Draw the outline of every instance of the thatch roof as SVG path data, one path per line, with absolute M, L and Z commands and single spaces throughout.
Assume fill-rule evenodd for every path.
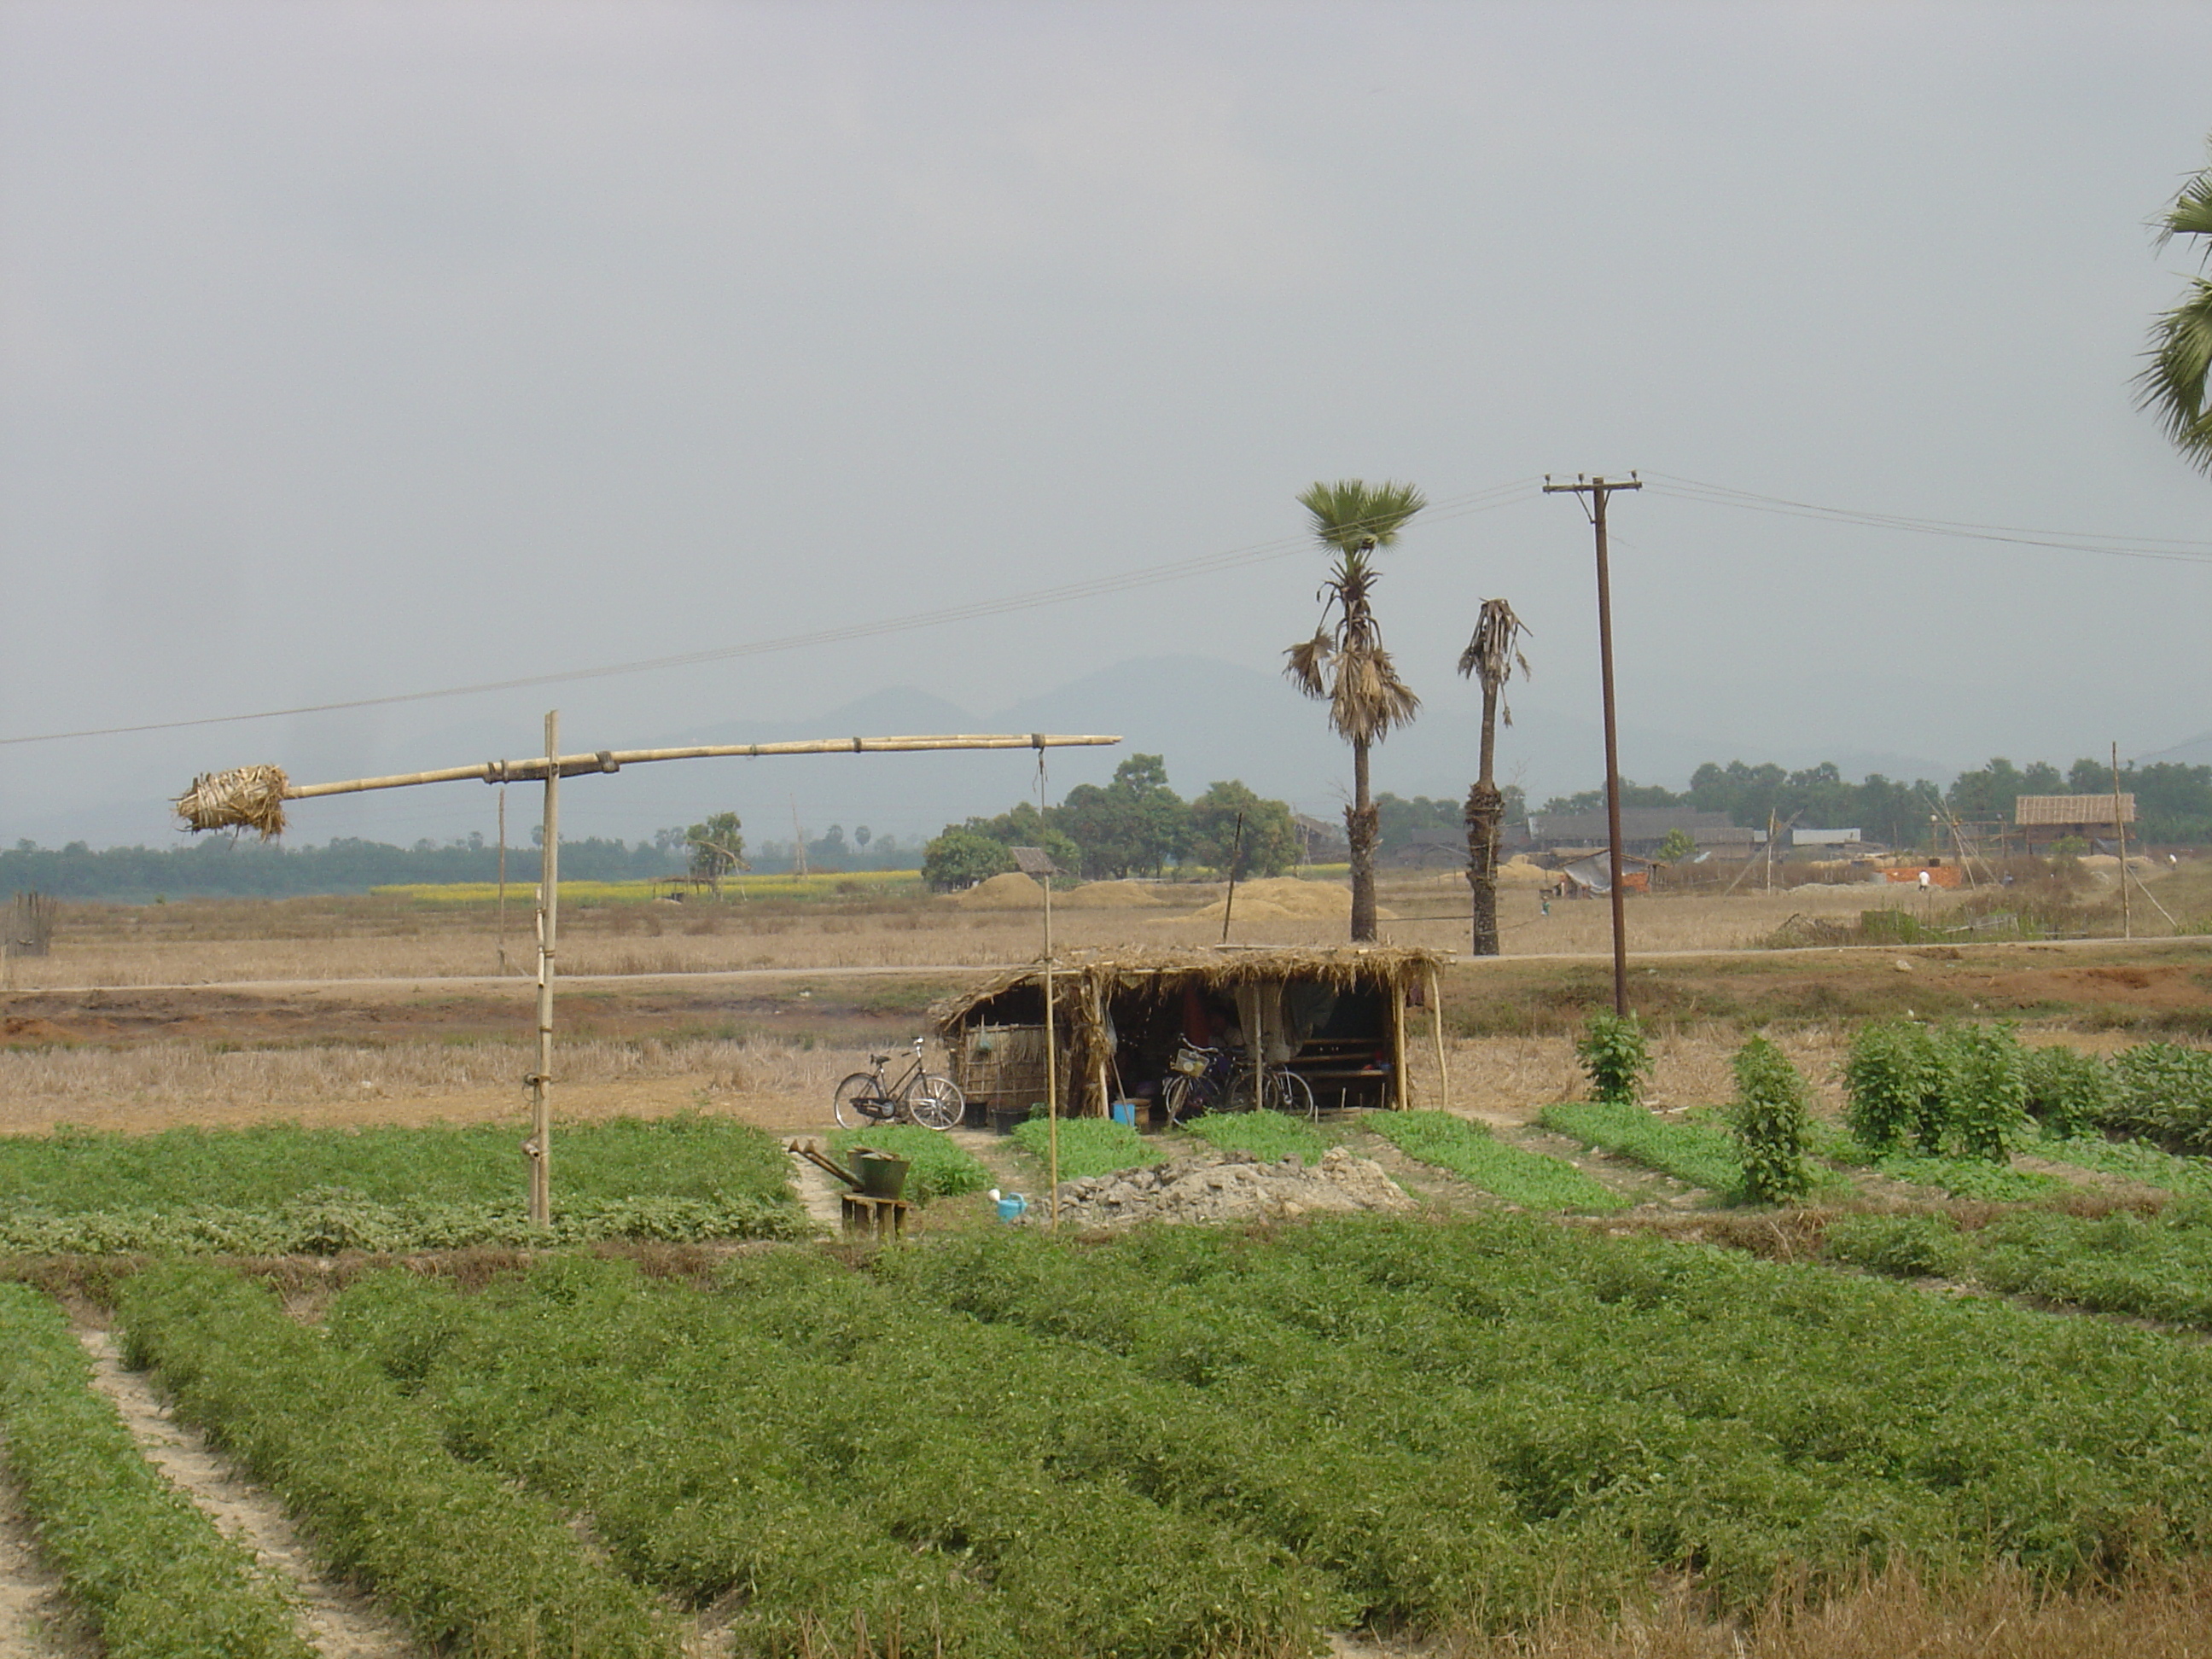
M 1418 947 L 1379 945 L 1328 947 L 1202 948 L 1194 950 L 1077 953 L 1055 963 L 1055 1004 L 1080 988 L 1108 995 L 1151 981 L 1195 979 L 1208 990 L 1230 990 L 1243 985 L 1317 979 L 1341 989 L 1364 980 L 1379 980 L 1400 988 L 1418 984 L 1450 959 L 1449 953 Z M 972 1010 L 1013 989 L 1042 982 L 1042 965 L 1033 963 L 1001 970 L 968 991 L 941 1000 L 928 1009 L 929 1018 L 941 1032 L 956 1026 Z
M 2114 821 L 2114 794 L 2021 795 L 2014 799 L 2015 826 L 2062 826 L 2112 824 Z M 2136 796 L 2130 792 L 2119 794 L 2121 822 L 2136 822 Z

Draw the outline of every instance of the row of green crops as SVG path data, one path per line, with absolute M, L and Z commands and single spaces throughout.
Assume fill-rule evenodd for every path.
M 1617 1101 L 1554 1103 L 1541 1109 L 1538 1121 L 1545 1127 L 1695 1186 L 1722 1193 L 1735 1192 L 1742 1180 L 1737 1143 L 1723 1130 L 1705 1122 L 1661 1118 L 1639 1105 Z
M 1309 1121 L 1274 1111 L 1261 1109 L 1246 1112 L 1215 1113 L 1200 1116 L 1185 1126 L 1193 1135 L 1221 1151 L 1246 1151 L 1263 1162 L 1277 1162 L 1293 1156 L 1310 1164 L 1317 1163 L 1331 1145 Z
M 1630 1200 L 1563 1161 L 1500 1141 L 1481 1126 L 1443 1111 L 1422 1110 L 1374 1114 L 1366 1126 L 1409 1157 L 1445 1170 L 1513 1204 L 1533 1210 L 1601 1212 L 1625 1207 Z
M 143 1209 L 45 1214 L 28 1208 L 0 1214 L 0 1255 L 336 1255 L 342 1252 L 393 1253 L 490 1246 L 520 1248 L 617 1240 L 672 1242 L 800 1237 L 812 1231 L 803 1213 L 792 1205 L 744 1197 L 709 1200 L 650 1197 L 625 1201 L 583 1200 L 562 1202 L 547 1230 L 532 1225 L 519 1200 L 507 1204 L 373 1203 L 341 1190 L 307 1194 L 264 1212 L 201 1206 L 174 1212 Z
M 288 1316 L 269 1290 L 210 1265 L 178 1262 L 148 1270 L 126 1282 L 119 1310 L 129 1363 L 152 1368 L 183 1418 L 206 1429 L 313 1528 L 323 1557 L 335 1571 L 365 1582 L 428 1645 L 493 1659 L 572 1652 L 605 1659 L 676 1659 L 677 1635 L 647 1594 L 589 1556 L 552 1505 L 514 1489 L 493 1471 L 449 1455 L 436 1421 L 374 1369 Z M 543 1420 L 523 1425 L 533 1436 L 547 1432 Z
M 149 1466 L 111 1404 L 91 1389 L 90 1363 L 54 1301 L 22 1285 L 0 1283 L 0 1424 L 8 1468 L 20 1485 L 43 1553 L 60 1572 L 72 1600 L 98 1625 L 105 1650 L 113 1659 L 309 1659 L 312 1650 L 296 1632 L 290 1606 L 243 1547 L 222 1536 L 210 1519 Z
M 841 1131 L 831 1137 L 830 1148 L 841 1158 L 848 1158 L 855 1147 L 866 1146 L 907 1160 L 910 1164 L 903 1196 L 926 1204 L 935 1199 L 983 1190 L 994 1184 L 991 1171 L 970 1152 L 941 1132 L 915 1125 L 886 1124 Z
M 2094 1219 L 2044 1211 L 2015 1212 L 1976 1231 L 1962 1231 L 1948 1215 L 1868 1216 L 1838 1218 L 1826 1229 L 1826 1249 L 1836 1260 L 1900 1276 L 1938 1275 L 2068 1305 L 2212 1328 L 2212 1203 L 2198 1199 L 2179 1201 L 2158 1216 L 2145 1218 L 2122 1212 Z
M 1061 1181 L 1081 1179 L 1159 1162 L 1164 1155 L 1156 1143 L 1141 1137 L 1133 1127 L 1102 1118 L 1061 1118 L 1058 1124 L 1058 1170 Z M 1046 1120 L 1031 1118 L 1017 1127 L 1012 1139 L 1042 1166 L 1049 1161 L 1053 1127 Z
M 0 1208 L 31 1207 L 51 1216 L 146 1208 L 173 1213 L 200 1208 L 273 1211 L 307 1191 L 341 1188 L 376 1204 L 501 1204 L 510 1200 L 526 1186 L 519 1125 L 438 1126 L 329 1130 L 280 1124 L 237 1129 L 183 1128 L 146 1136 L 65 1129 L 49 1136 L 0 1136 Z M 561 1126 L 555 1140 L 557 1200 L 616 1202 L 647 1195 L 716 1202 L 743 1197 L 767 1203 L 790 1203 L 788 1160 L 774 1137 L 732 1120 L 693 1112 L 654 1121 L 625 1119 Z
M 738 1650 L 787 1655 L 856 1625 L 955 1655 L 1225 1655 L 1312 1648 L 1328 1627 L 1519 1624 L 1565 1597 L 1607 1599 L 1664 1567 L 1688 1570 L 1727 1607 L 1754 1603 L 1784 1563 L 1831 1583 L 1900 1556 L 1938 1571 L 2005 1557 L 2063 1581 L 2122 1569 L 2142 1552 L 2212 1545 L 2212 1355 L 2154 1334 L 2058 1320 L 2001 1303 L 1939 1301 L 1875 1281 L 1644 1241 L 1601 1238 L 1503 1213 L 1458 1220 L 1344 1218 L 1257 1236 L 1161 1228 L 1090 1246 L 995 1228 L 874 1255 L 861 1269 L 801 1252 L 735 1258 L 708 1291 L 592 1258 L 556 1258 L 477 1292 L 396 1272 L 361 1279 L 331 1304 L 326 1363 L 404 1397 L 459 1458 L 588 1520 L 610 1562 L 641 1583 L 703 1607 L 738 1593 Z

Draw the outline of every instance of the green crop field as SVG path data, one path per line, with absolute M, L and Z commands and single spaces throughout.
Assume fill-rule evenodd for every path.
M 1501 1142 L 1480 1125 L 1438 1110 L 1375 1114 L 1369 1127 L 1410 1157 L 1446 1170 L 1508 1201 L 1534 1210 L 1602 1212 L 1625 1207 L 1629 1200 L 1565 1162 Z
M 331 1131 L 276 1125 L 235 1130 L 178 1129 L 145 1137 L 70 1131 L 48 1137 L 0 1136 L 0 1255 L 180 1251 L 329 1255 L 342 1249 L 386 1250 L 537 1243 L 524 1214 L 525 1167 L 514 1129 L 495 1125 Z M 563 1127 L 556 1138 L 556 1243 L 610 1238 L 790 1237 L 807 1230 L 789 1189 L 787 1159 L 772 1136 L 726 1119 L 690 1113 L 659 1121 L 619 1120 Z
M 1450 1632 L 1526 1626 L 1563 1601 L 1606 1605 L 1665 1570 L 1689 1572 L 1722 1610 L 1754 1606 L 1782 1569 L 1832 1586 L 1894 1559 L 1936 1573 L 2008 1560 L 2056 1584 L 2212 1546 L 2212 1353 L 2192 1343 L 1990 1301 L 1942 1299 L 1829 1268 L 1585 1233 L 1504 1213 L 1467 1219 L 1344 1218 L 1255 1234 L 1162 1228 L 1085 1245 L 996 1228 L 857 1258 L 787 1249 L 732 1257 L 707 1282 L 647 1278 L 623 1261 L 560 1254 L 475 1290 L 415 1272 L 369 1273 L 329 1302 L 319 1338 L 252 1281 L 209 1267 L 161 1268 L 125 1285 L 119 1315 L 131 1352 L 329 1538 L 342 1563 L 435 1642 L 489 1654 L 549 1650 L 673 1654 L 653 1599 L 733 1610 L 736 1652 L 787 1655 L 854 1643 L 969 1656 L 1257 1655 L 1316 1651 L 1331 1628 Z M 594 1553 L 582 1555 L 561 1516 L 587 1525 Z
M 1192 1134 L 1218 1150 L 1244 1150 L 1267 1163 L 1294 1156 L 1310 1164 L 1317 1163 L 1332 1144 L 1308 1121 L 1270 1110 L 1202 1115 L 1185 1126 Z

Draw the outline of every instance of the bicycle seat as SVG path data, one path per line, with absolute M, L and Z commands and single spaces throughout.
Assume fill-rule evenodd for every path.
M 891 1057 L 889 1054 L 877 1053 L 871 1053 L 871 1064 L 882 1065 L 889 1062 Z

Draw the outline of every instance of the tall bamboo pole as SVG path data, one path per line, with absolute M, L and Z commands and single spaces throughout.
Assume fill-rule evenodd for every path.
M 1056 1231 L 1060 1211 L 1059 1184 L 1057 1066 L 1053 979 L 1052 877 L 1049 867 L 1042 878 L 1044 892 L 1044 960 L 1042 979 L 1048 1116 L 1049 1203 L 1049 1225 Z
M 498 788 L 497 806 L 497 829 L 498 839 L 497 867 L 498 896 L 497 903 L 497 960 L 499 975 L 503 978 L 508 970 L 505 944 L 507 915 L 507 868 L 506 805 L 507 787 L 502 783 Z
M 557 931 L 558 857 L 559 713 L 549 710 L 544 724 L 547 760 L 544 775 L 543 841 L 538 911 L 538 956 L 537 992 L 538 1040 L 537 1068 L 532 1076 L 532 1125 L 530 1148 L 531 1161 L 530 1218 L 534 1226 L 550 1225 L 551 1121 L 550 1096 L 553 1036 L 553 996 Z
M 2124 921 L 2124 939 L 2131 939 L 2132 936 L 2128 874 L 2126 829 L 2124 818 L 2116 740 L 2112 746 L 2112 768 L 2113 781 L 2113 804 L 2119 859 L 2118 870 Z

